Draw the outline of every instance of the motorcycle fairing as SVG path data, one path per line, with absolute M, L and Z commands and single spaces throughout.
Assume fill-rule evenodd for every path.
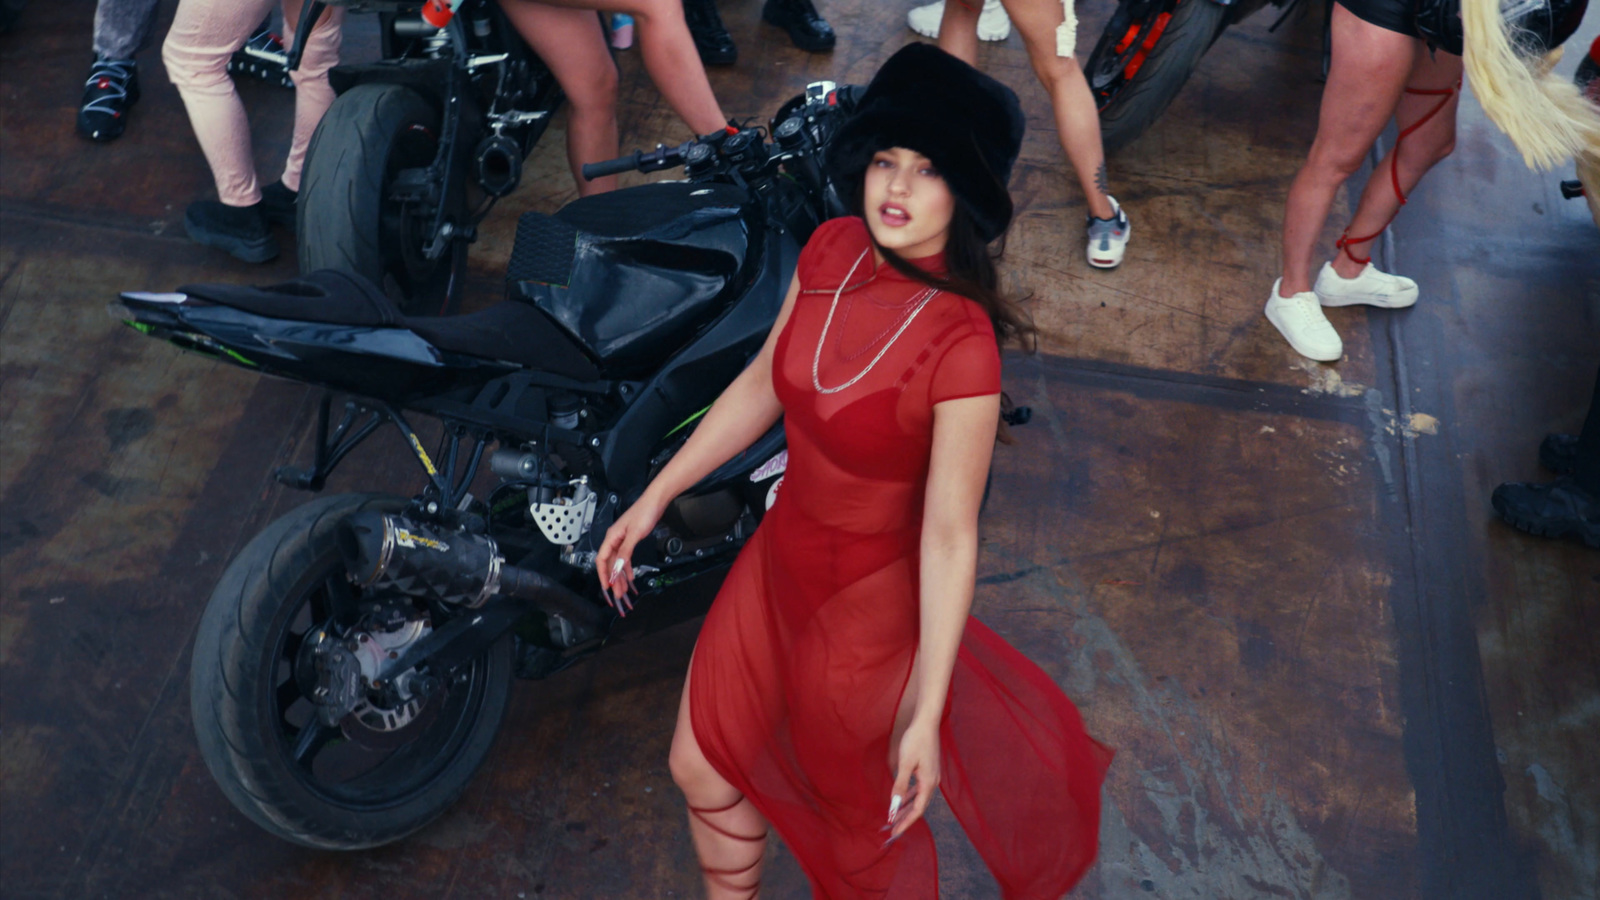
M 773 231 L 753 248 L 749 258 L 755 265 L 754 281 L 738 304 L 668 362 L 646 383 L 636 398 L 602 437 L 601 456 L 605 473 L 612 488 L 630 499 L 645 486 L 650 460 L 661 447 L 639 439 L 640 434 L 667 436 L 681 423 L 716 400 L 726 385 L 745 368 L 764 343 L 780 310 L 798 261 L 800 247 L 789 235 Z
M 552 216 L 527 212 L 520 221 L 507 278 L 509 294 L 539 307 L 594 360 L 605 377 L 624 378 L 654 371 L 739 296 L 753 274 L 750 243 L 759 211 L 744 190 L 736 186 L 718 183 L 665 182 L 579 199 Z
M 256 371 L 405 406 L 418 398 L 466 387 L 475 387 L 518 368 L 515 364 L 445 350 L 405 327 L 310 322 L 269 317 L 247 310 L 191 299 L 181 302 L 146 300 L 135 294 L 124 294 L 112 312 L 146 333 L 211 356 L 251 367 Z

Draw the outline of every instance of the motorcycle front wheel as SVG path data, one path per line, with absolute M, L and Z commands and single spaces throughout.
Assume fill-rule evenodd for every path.
M 486 757 L 504 716 L 512 675 L 512 640 L 508 635 L 404 720 L 370 724 L 351 714 L 333 728 L 323 726 L 295 671 L 303 640 L 315 629 L 334 629 L 333 593 L 357 590 L 347 581 L 336 543 L 337 525 L 348 516 L 368 509 L 395 513 L 406 505 L 401 498 L 384 495 L 350 494 L 319 498 L 274 521 L 231 561 L 204 611 L 197 634 L 191 672 L 191 712 L 202 757 L 227 798 L 258 826 L 288 841 L 313 848 L 351 850 L 383 845 L 415 832 L 444 812 L 458 797 Z
M 439 152 L 441 116 L 419 93 L 402 85 L 375 83 L 355 86 L 337 98 L 322 119 L 308 147 L 297 210 L 298 263 L 303 274 L 329 267 L 362 275 L 378 286 L 409 315 L 440 315 L 448 309 L 465 275 L 467 244 L 461 240 L 451 240 L 439 257 L 430 260 L 423 251 L 429 240 L 436 207 L 416 197 L 430 191 L 437 197 L 443 195 L 443 184 L 409 183 L 424 175 Z M 457 226 L 465 224 L 464 210 L 447 210 Z
M 1224 26 L 1228 9 L 1212 0 L 1134 0 L 1121 0 L 1083 68 L 1099 109 L 1103 145 L 1108 154 L 1127 145 L 1146 131 L 1177 95 Z

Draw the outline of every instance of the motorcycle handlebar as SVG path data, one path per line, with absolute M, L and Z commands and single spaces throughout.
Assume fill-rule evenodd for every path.
M 636 151 L 631 155 L 596 163 L 586 163 L 582 165 L 581 171 L 585 181 L 635 170 L 639 166 L 641 151 Z

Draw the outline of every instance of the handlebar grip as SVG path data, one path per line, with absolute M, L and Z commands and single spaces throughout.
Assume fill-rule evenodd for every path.
M 640 163 L 640 153 L 636 151 L 632 155 L 595 163 L 587 163 L 582 166 L 581 171 L 585 181 L 636 170 Z

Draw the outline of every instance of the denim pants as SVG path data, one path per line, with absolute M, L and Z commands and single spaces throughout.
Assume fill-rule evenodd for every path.
M 132 59 L 149 44 L 158 11 L 159 0 L 98 0 L 94 24 L 93 49 L 98 56 L 110 59 Z

